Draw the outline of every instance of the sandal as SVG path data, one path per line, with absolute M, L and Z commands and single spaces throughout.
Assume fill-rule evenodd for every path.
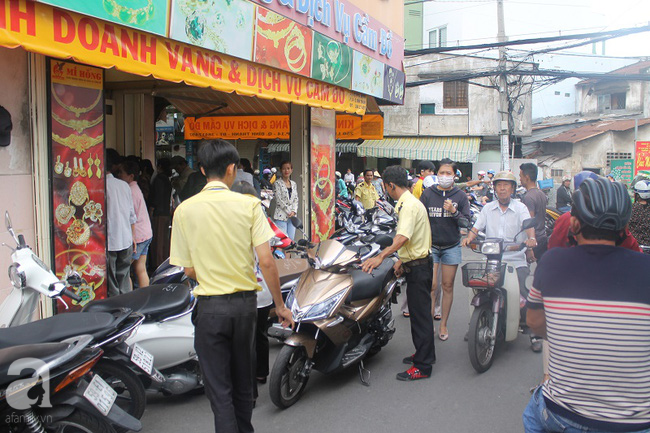
M 434 320 L 436 321 L 440 321 L 442 317 L 440 314 L 435 314 L 433 317 Z
M 403 312 L 403 317 L 408 318 L 410 318 L 410 313 L 407 312 Z
M 449 334 L 447 333 L 439 333 L 439 339 L 442 341 L 447 341 L 449 337 Z

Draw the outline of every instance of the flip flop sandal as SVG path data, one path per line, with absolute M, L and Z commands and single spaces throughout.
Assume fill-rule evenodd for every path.
M 439 314 L 437 314 L 433 316 L 433 319 L 437 321 L 440 321 L 441 319 L 441 315 Z
M 449 334 L 441 334 L 443 333 L 439 334 L 439 338 L 441 341 L 445 341 L 448 340 L 449 336 Z
M 403 317 L 408 318 L 410 318 L 410 313 L 408 313 L 404 312 L 403 315 Z

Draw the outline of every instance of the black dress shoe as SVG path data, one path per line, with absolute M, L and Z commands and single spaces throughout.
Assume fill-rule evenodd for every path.
M 267 377 L 257 377 L 256 379 L 259 384 L 265 384 L 267 381 Z

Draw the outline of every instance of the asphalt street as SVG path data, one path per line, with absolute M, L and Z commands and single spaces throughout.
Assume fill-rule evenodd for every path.
M 364 386 L 359 379 L 358 369 L 354 368 L 328 376 L 313 372 L 302 399 L 286 410 L 278 410 L 269 399 L 268 385 L 262 385 L 253 418 L 256 431 L 262 433 L 310 432 L 314 433 L 335 432 L 375 433 L 379 432 L 498 433 L 523 431 L 521 415 L 530 397 L 529 389 L 541 381 L 542 375 L 542 355 L 531 352 L 528 336 L 520 334 L 516 340 L 500 347 L 491 369 L 483 374 L 476 373 L 469 362 L 467 344 L 463 339 L 468 327 L 469 313 L 467 289 L 463 287 L 459 270 L 454 290 L 454 303 L 449 327 L 450 339 L 443 342 L 436 337 L 437 360 L 431 378 L 414 382 L 396 381 L 395 374 L 408 368 L 402 362 L 402 358 L 413 353 L 408 319 L 402 317 L 397 305 L 393 306 L 396 328 L 395 336 L 380 353 L 365 364 L 371 372 L 370 386 Z M 172 433 L 183 432 L 214 432 L 213 419 L 206 395 L 166 397 L 150 394 L 146 411 L 142 419 L 143 432 Z M 281 346 L 278 342 L 271 342 L 271 366 Z M 467 250 L 463 250 L 464 259 L 480 257 Z

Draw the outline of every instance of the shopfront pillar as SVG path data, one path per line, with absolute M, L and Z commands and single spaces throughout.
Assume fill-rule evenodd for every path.
M 292 178 L 296 183 L 300 195 L 298 215 L 303 222 L 305 232 L 308 233 L 310 217 L 310 200 L 309 153 L 309 107 L 304 105 L 290 104 L 290 152 L 292 164 L 294 169 Z

